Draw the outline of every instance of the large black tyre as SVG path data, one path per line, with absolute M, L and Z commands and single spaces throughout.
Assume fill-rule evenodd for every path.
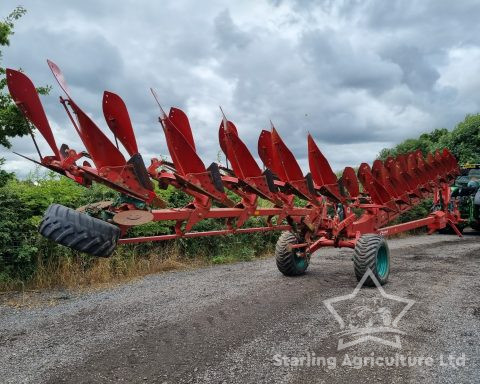
M 120 235 L 120 229 L 116 226 L 74 210 L 58 204 L 51 204 L 45 213 L 39 227 L 39 231 L 41 235 L 57 243 L 68 247 L 94 256 L 107 257 L 113 253 Z
M 353 257 L 355 274 L 358 281 L 362 279 L 369 268 L 375 277 L 381 285 L 385 284 L 388 279 L 390 267 L 390 254 L 387 242 L 386 241 L 383 236 L 372 234 L 365 234 L 359 238 L 356 244 Z M 371 277 L 369 277 L 365 280 L 364 285 L 369 286 L 375 286 L 375 283 Z
M 282 232 L 282 233 L 276 244 L 275 253 L 276 263 L 277 267 L 282 274 L 286 276 L 296 276 L 304 274 L 309 264 L 309 255 L 303 257 L 298 254 L 302 251 L 299 249 L 292 250 L 289 246 L 299 243 L 296 237 L 292 232 Z

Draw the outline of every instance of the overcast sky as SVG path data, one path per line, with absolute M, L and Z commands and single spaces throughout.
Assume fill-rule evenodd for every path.
M 57 99 L 62 94 L 45 61 L 48 57 L 62 68 L 74 99 L 108 133 L 101 109 L 102 92 L 109 89 L 123 97 L 129 110 L 144 159 L 168 154 L 163 133 L 157 121 L 158 111 L 148 87 L 155 87 L 164 106 L 178 106 L 189 115 L 199 154 L 207 165 L 216 160 L 218 151 L 219 104 L 237 126 L 240 135 L 255 156 L 259 131 L 268 127 L 270 118 L 306 172 L 307 132 L 311 133 L 335 170 L 373 160 L 381 149 L 439 127 L 451 128 L 468 113 L 479 113 L 480 106 L 480 2 L 466 0 L 378 1 L 187 1 L 183 0 L 145 1 L 84 0 L 80 1 L 19 1 L 1 0 L 0 16 L 4 17 L 19 3 L 29 11 L 16 25 L 10 47 L 3 50 L 2 66 L 23 69 L 37 85 L 53 85 L 51 93 L 42 99 L 59 145 L 64 142 L 76 149 L 84 149 Z M 8 158 L 6 168 L 24 175 L 30 168 L 20 159 L 0 146 L 0 157 Z M 14 150 L 35 156 L 33 143 L 27 137 L 13 140 Z M 41 146 L 46 155 L 49 151 L 42 141 Z

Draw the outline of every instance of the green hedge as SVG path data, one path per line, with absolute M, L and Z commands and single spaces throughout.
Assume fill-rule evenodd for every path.
M 24 180 L 19 180 L 12 176 L 4 178 L 3 186 L 0 184 L 0 283 L 16 280 L 27 281 L 32 277 L 39 263 L 45 264 L 60 258 L 82 258 L 85 268 L 89 267 L 93 259 L 87 256 L 55 244 L 43 238 L 36 231 L 46 208 L 54 202 L 73 208 L 93 202 L 115 198 L 117 193 L 99 184 L 95 184 L 90 188 L 85 188 L 64 177 L 59 177 L 53 173 L 42 173 L 38 171 Z M 232 236 L 218 236 L 176 240 L 172 243 L 182 256 L 188 258 L 205 258 L 215 263 L 220 263 L 233 260 L 248 260 L 271 251 L 278 235 L 277 233 L 258 233 Z M 155 253 L 161 254 L 167 245 L 171 248 L 172 242 L 150 242 L 137 244 L 119 246 L 114 254 L 115 258 L 137 258 Z M 132 228 L 127 235 L 132 237 L 171 233 L 171 222 L 152 222 L 145 225 Z M 192 199 L 182 192 L 170 187 L 166 190 L 158 190 L 159 195 L 172 207 L 180 207 L 185 205 Z M 195 225 L 194 230 L 208 230 L 224 228 L 221 220 L 205 220 Z M 246 222 L 248 226 L 263 225 L 262 218 L 253 218 Z

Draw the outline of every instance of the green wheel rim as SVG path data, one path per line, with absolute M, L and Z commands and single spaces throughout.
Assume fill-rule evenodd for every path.
M 305 257 L 300 257 L 295 251 L 294 255 L 294 259 L 296 266 L 299 270 L 302 270 L 306 268 L 306 261 Z
M 388 253 L 386 248 L 383 244 L 378 251 L 377 256 L 377 273 L 380 278 L 384 278 L 387 274 L 389 269 L 389 262 Z

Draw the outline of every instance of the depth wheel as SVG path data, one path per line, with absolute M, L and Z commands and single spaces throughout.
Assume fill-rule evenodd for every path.
M 107 257 L 113 253 L 120 235 L 120 229 L 116 226 L 74 210 L 58 204 L 51 204 L 45 213 L 39 228 L 39 231 L 41 235 L 59 244 L 94 256 Z
M 356 243 L 354 257 L 353 256 L 355 274 L 358 281 L 362 279 L 369 268 L 375 277 L 382 286 L 387 282 L 390 270 L 390 252 L 386 241 L 383 236 L 372 234 L 367 234 L 361 236 Z M 368 277 L 363 285 L 370 286 L 375 286 L 375 284 L 371 277 Z
M 286 276 L 296 276 L 304 274 L 309 264 L 309 255 L 301 256 L 301 249 L 291 249 L 291 246 L 298 243 L 296 236 L 291 232 L 283 232 L 277 242 L 275 252 L 276 263 L 277 267 L 282 274 Z

